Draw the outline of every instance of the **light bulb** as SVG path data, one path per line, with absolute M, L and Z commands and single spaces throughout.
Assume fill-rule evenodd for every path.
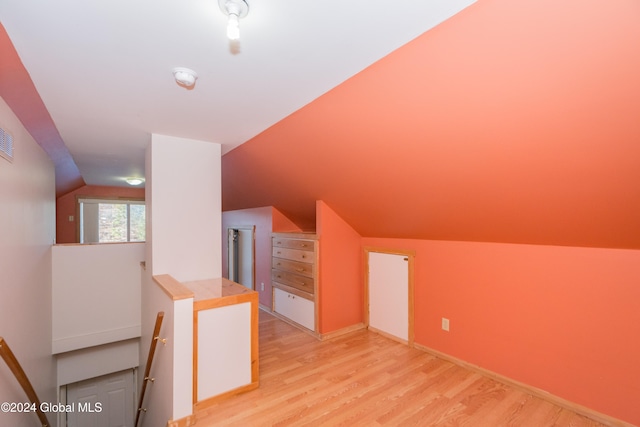
M 128 178 L 125 180 L 129 185 L 136 186 L 141 184 L 145 181 L 143 179 L 139 178 Z
M 238 40 L 240 36 L 239 29 L 239 18 L 237 14 L 231 13 L 230 12 L 227 27 L 227 37 L 231 40 Z

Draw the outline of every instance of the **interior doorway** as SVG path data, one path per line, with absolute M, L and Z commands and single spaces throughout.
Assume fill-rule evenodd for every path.
M 367 327 L 371 330 L 383 334 L 412 346 L 414 339 L 414 291 L 413 274 L 415 253 L 411 251 L 403 251 L 365 248 L 365 311 Z
M 100 426 L 105 427 L 134 427 L 135 407 L 135 369 L 130 369 L 66 385 L 63 395 L 63 404 L 71 405 L 75 410 L 59 414 L 64 418 L 61 424 L 70 427 Z
M 238 226 L 236 227 L 227 227 L 227 236 L 228 279 L 255 291 L 255 226 Z

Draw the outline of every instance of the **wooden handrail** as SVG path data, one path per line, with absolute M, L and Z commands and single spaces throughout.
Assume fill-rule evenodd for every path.
M 25 392 L 31 403 L 35 404 L 36 408 L 36 413 L 43 427 L 49 427 L 50 425 L 44 413 L 41 409 L 41 404 L 36 393 L 24 371 L 15 356 L 6 342 L 4 338 L 0 337 L 0 354 L 7 365 Z
M 142 407 L 147 384 L 149 381 L 153 382 L 155 378 L 150 378 L 150 373 L 151 367 L 158 341 L 166 342 L 159 338 L 159 334 L 164 316 L 164 312 L 158 312 L 156 319 L 153 335 L 151 342 L 143 380 L 142 388 L 140 396 L 134 427 L 137 427 L 140 417 L 141 412 L 146 412 L 146 409 Z

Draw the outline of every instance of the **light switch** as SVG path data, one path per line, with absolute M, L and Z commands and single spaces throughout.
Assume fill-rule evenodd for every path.
M 449 330 L 449 319 L 447 318 L 442 318 L 442 328 L 443 330 L 448 332 Z

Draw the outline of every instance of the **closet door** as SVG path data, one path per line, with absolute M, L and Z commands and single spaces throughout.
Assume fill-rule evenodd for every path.
M 409 260 L 407 256 L 395 254 L 374 252 L 368 252 L 368 269 L 369 323 L 370 328 L 393 336 L 404 342 L 409 342 Z
M 67 427 L 133 427 L 135 411 L 134 390 L 134 379 L 133 370 L 127 370 L 67 385 L 67 404 L 72 404 L 75 410 L 67 413 Z

